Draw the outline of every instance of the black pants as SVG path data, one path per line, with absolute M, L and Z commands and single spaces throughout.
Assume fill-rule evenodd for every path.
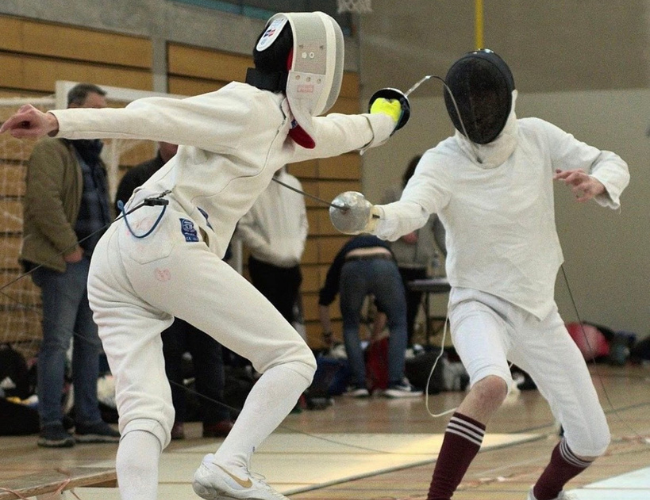
M 406 268 L 400 267 L 399 269 L 404 285 L 406 295 L 407 315 L 407 326 L 408 346 L 412 346 L 412 339 L 414 334 L 415 324 L 415 320 L 417 316 L 422 299 L 422 292 L 409 290 L 408 282 L 419 279 L 427 279 L 427 268 Z
M 198 394 L 203 424 L 211 424 L 224 420 L 230 419 L 230 410 L 223 405 L 224 400 L 223 396 L 225 379 L 222 355 L 222 346 L 214 339 L 195 327 L 180 319 L 176 319 L 172 325 L 162 333 L 163 347 L 166 374 L 170 381 L 173 403 L 176 413 L 175 422 L 184 422 L 186 417 L 187 409 L 186 391 L 183 385 L 184 371 L 182 363 L 182 356 L 187 352 L 191 353 L 196 390 Z
M 302 280 L 302 276 L 299 265 L 289 268 L 280 267 L 260 261 L 252 257 L 249 257 L 249 272 L 251 279 L 253 285 L 263 294 L 291 324 L 294 320 L 294 306 L 297 300 Z

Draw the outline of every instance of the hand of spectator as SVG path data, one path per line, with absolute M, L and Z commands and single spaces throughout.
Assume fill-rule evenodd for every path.
M 73 252 L 66 255 L 64 255 L 64 261 L 67 263 L 76 263 L 82 260 L 83 256 L 83 250 L 81 247 L 77 246 Z
M 31 105 L 27 104 L 22 106 L 16 113 L 6 120 L 0 129 L 0 134 L 8 131 L 14 138 L 38 138 L 58 131 L 58 121 L 54 115 L 50 113 L 45 113 L 37 109 Z
M 605 192 L 605 188 L 603 184 L 595 178 L 589 175 L 585 172 L 581 170 L 565 170 L 567 171 L 556 170 L 556 172 L 552 179 L 562 182 L 570 187 L 578 202 L 582 202 L 587 201 Z
M 418 240 L 418 232 L 414 231 L 406 234 L 401 237 L 401 238 L 405 243 L 410 244 L 416 244 Z

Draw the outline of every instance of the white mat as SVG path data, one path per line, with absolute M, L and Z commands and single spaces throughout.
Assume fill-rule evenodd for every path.
M 310 490 L 358 478 L 435 461 L 442 442 L 443 434 L 326 434 L 308 435 L 289 433 L 277 433 L 270 436 L 255 454 L 252 461 L 252 470 L 265 476 L 271 486 L 286 495 Z M 217 445 L 207 443 L 202 445 L 163 453 L 160 464 L 159 491 L 158 500 L 176 500 L 180 498 L 192 498 L 191 479 L 204 454 L 214 452 Z M 541 438 L 536 434 L 487 434 L 484 439 L 482 450 L 508 446 Z M 119 500 L 117 489 L 95 488 L 85 488 L 79 491 L 82 500 Z M 99 462 L 93 466 L 114 466 L 114 462 Z
M 574 490 L 571 492 L 579 500 L 646 500 L 650 499 L 650 468 L 644 468 L 635 471 L 587 485 L 580 489 Z

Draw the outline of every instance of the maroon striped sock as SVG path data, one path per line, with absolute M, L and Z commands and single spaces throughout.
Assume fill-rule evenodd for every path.
M 447 427 L 441 449 L 435 466 L 427 500 L 449 500 L 460 483 L 469 466 L 479 450 L 485 433 L 485 425 L 459 413 L 454 413 Z
M 538 480 L 534 487 L 533 492 L 537 500 L 551 500 L 556 499 L 566 483 L 586 469 L 593 462 L 583 460 L 575 456 L 566 443 L 563 438 L 555 448 L 552 453 L 550 462 Z

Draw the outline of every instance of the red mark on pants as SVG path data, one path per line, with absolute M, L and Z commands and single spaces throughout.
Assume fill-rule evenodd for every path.
M 169 269 L 166 269 L 156 268 L 154 272 L 155 279 L 161 282 L 165 282 L 170 280 L 171 278 L 171 273 Z

